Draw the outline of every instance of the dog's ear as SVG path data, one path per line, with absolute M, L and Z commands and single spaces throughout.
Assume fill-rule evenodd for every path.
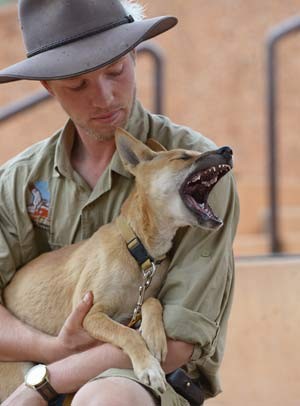
M 125 130 L 118 127 L 115 132 L 115 140 L 117 149 L 119 153 L 121 159 L 126 169 L 133 174 L 135 174 L 135 168 L 140 162 L 152 160 L 157 154 L 144 144 L 140 141 L 135 138 Z
M 146 143 L 146 145 L 150 147 L 153 151 L 159 152 L 163 151 L 167 151 L 168 150 L 155 139 L 153 138 L 149 138 Z

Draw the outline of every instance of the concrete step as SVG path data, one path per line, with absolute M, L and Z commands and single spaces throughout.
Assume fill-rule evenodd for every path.
M 251 255 L 261 255 L 266 254 L 270 252 L 270 244 L 269 237 L 265 234 L 252 234 L 238 234 L 235 240 L 234 245 L 234 251 L 235 255 L 239 256 L 246 255 L 244 256 Z
M 282 252 L 291 253 L 300 253 L 300 231 L 287 231 L 283 230 L 282 234 L 282 238 L 280 240 L 282 247 Z
M 283 232 L 300 231 L 300 205 L 292 206 L 294 205 L 287 205 L 283 206 L 278 206 L 278 226 Z M 267 231 L 270 226 L 269 220 L 270 214 L 269 209 L 263 209 L 261 215 L 263 227 L 263 231 Z
M 260 233 L 266 230 L 269 208 L 268 185 L 265 179 L 261 178 L 252 182 L 248 179 L 238 179 L 237 185 L 240 198 L 241 212 L 241 217 L 239 227 L 240 232 L 245 233 Z M 289 179 L 284 181 L 282 180 L 279 186 L 278 200 L 280 215 L 283 219 L 292 217 L 297 215 L 297 226 L 298 226 L 300 218 L 298 210 L 300 210 L 300 185 L 298 179 Z M 291 211 L 291 213 L 285 214 L 286 211 Z
M 282 230 L 287 232 L 294 231 L 299 231 L 300 233 L 300 205 L 296 206 L 286 206 L 279 208 L 278 217 L 279 215 L 279 226 Z
M 238 233 L 235 240 L 234 245 L 234 251 L 236 256 L 261 255 L 270 253 L 271 246 L 270 237 L 267 233 L 256 233 L 258 234 L 252 233 L 244 234 Z M 286 253 L 295 254 L 300 253 L 300 231 L 287 231 L 285 230 L 281 232 L 280 242 L 282 247 L 282 252 Z
M 300 256 L 288 258 L 244 260 L 238 260 L 236 264 L 236 279 L 235 294 L 229 326 L 226 350 L 221 372 L 223 391 L 217 398 L 207 401 L 207 406 L 294 406 L 299 405 L 300 394 L 299 375 L 300 351 L 296 351 L 299 347 L 300 325 L 299 295 L 300 291 Z

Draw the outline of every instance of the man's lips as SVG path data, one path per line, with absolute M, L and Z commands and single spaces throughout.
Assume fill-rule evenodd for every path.
M 109 112 L 102 113 L 94 116 L 92 118 L 93 121 L 98 121 L 104 123 L 110 123 L 114 121 L 118 118 L 122 111 L 122 109 L 120 108 Z

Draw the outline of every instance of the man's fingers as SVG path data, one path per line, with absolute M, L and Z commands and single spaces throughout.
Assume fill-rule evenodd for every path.
M 69 328 L 72 328 L 81 327 L 84 319 L 87 314 L 92 306 L 93 304 L 93 295 L 91 291 L 90 291 L 85 294 L 83 298 L 72 312 L 68 318 L 65 324 L 67 324 Z
M 82 301 L 88 305 L 89 307 L 90 308 L 93 303 L 93 293 L 90 291 L 86 293 L 83 298 Z

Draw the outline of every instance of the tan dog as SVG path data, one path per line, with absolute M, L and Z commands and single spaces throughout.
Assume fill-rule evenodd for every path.
M 232 151 L 227 147 L 202 154 L 194 151 L 178 150 L 155 152 L 120 128 L 116 132 L 116 146 L 126 169 L 135 176 L 135 187 L 121 209 L 121 215 L 111 223 L 103 226 L 88 240 L 42 255 L 29 263 L 19 270 L 5 290 L 3 295 L 6 307 L 18 318 L 40 330 L 52 335 L 57 335 L 70 312 L 76 306 L 87 291 L 92 291 L 94 296 L 94 304 L 84 320 L 84 327 L 92 337 L 122 348 L 130 356 L 135 374 L 140 380 L 161 391 L 165 391 L 165 375 L 159 363 L 165 359 L 167 351 L 166 339 L 162 319 L 162 307 L 159 301 L 155 298 L 163 282 L 169 264 L 166 260 L 160 264 L 146 293 L 142 311 L 141 335 L 136 331 L 126 326 L 131 317 L 137 302 L 138 293 L 143 279 L 139 265 L 129 251 L 121 230 L 118 219 L 123 219 L 140 239 L 150 256 L 155 259 L 163 256 L 170 250 L 177 228 L 185 226 L 200 226 L 213 229 L 222 226 L 222 221 L 214 215 L 207 203 L 209 192 L 222 176 L 232 168 Z M 27 363 L 0 362 L 0 401 L 5 399 L 23 380 L 23 373 Z

